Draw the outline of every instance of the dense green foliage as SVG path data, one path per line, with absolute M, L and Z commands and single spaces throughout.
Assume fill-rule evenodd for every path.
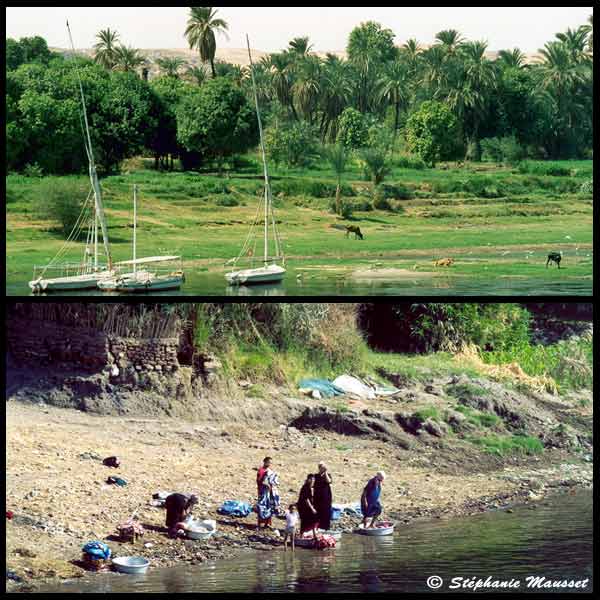
M 56 221 L 60 224 L 61 233 L 66 237 L 72 232 L 80 217 L 83 205 L 90 191 L 89 179 L 81 177 L 70 177 L 66 178 L 48 177 L 40 180 L 37 196 L 37 202 L 34 210 L 37 217 L 41 219 Z
M 193 88 L 186 91 L 177 107 L 177 139 L 186 151 L 196 153 L 203 160 L 215 160 L 220 164 L 225 157 L 245 152 L 258 144 L 258 126 L 254 111 L 243 92 L 228 78 L 219 78 L 210 81 L 200 88 Z
M 265 143 L 268 155 L 275 165 L 285 165 L 289 167 L 304 167 L 309 165 L 318 152 L 317 140 L 313 126 L 303 122 L 279 123 L 267 131 Z
M 409 150 L 430 165 L 453 156 L 475 160 L 485 159 L 514 164 L 522 158 L 561 158 L 588 157 L 592 150 L 593 81 L 592 32 L 589 24 L 560 34 L 541 49 L 539 60 L 529 64 L 519 49 L 501 51 L 497 59 L 490 60 L 485 42 L 464 40 L 456 30 L 440 31 L 433 46 L 423 50 L 414 39 L 396 48 L 393 32 L 377 23 L 367 21 L 350 32 L 346 60 L 330 54 L 323 59 L 313 53 L 308 37 L 293 39 L 286 50 L 264 58 L 255 67 L 258 97 L 265 114 L 265 126 L 272 126 L 285 137 L 290 131 L 314 130 L 323 142 L 341 141 L 347 148 L 406 143 Z M 251 117 L 252 87 L 247 68 L 215 62 L 216 36 L 227 31 L 227 25 L 211 7 L 191 7 L 185 37 L 210 67 L 211 76 L 229 89 L 214 87 L 205 68 L 186 69 L 179 59 L 161 58 L 158 63 L 162 76 L 173 85 L 147 83 L 148 61 L 135 49 L 122 45 L 117 31 L 100 30 L 95 50 L 96 67 L 79 60 L 100 164 L 107 170 L 115 170 L 124 158 L 147 152 L 155 157 L 156 167 L 173 166 L 173 157 L 182 157 L 184 167 L 197 166 L 203 161 L 222 160 L 257 143 Z M 7 97 L 7 168 L 20 171 L 35 162 L 47 173 L 76 173 L 84 167 L 74 69 L 75 64 L 51 53 L 42 37 L 6 41 Z M 189 115 L 209 121 L 194 125 Z
M 417 111 L 413 113 L 407 123 L 406 133 L 408 148 L 426 163 L 433 166 L 439 161 L 452 159 L 456 153 L 456 143 L 458 128 L 458 122 L 448 106 L 439 102 L 429 101 L 423 103 Z
M 516 304 L 506 303 L 462 303 L 458 304 L 440 303 L 417 304 L 413 303 L 400 303 L 381 305 L 364 305 L 361 317 L 372 336 L 370 341 L 375 347 L 400 351 L 432 352 L 443 351 L 456 351 L 468 345 L 473 344 L 487 350 L 503 350 L 528 341 L 530 316 L 527 310 Z

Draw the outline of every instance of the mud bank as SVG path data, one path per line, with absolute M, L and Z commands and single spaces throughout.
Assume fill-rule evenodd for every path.
M 274 532 L 256 532 L 254 514 L 244 519 L 221 518 L 216 511 L 224 499 L 255 501 L 255 469 L 265 455 L 273 456 L 281 481 L 282 503 L 295 502 L 302 481 L 321 459 L 327 461 L 333 477 L 334 502 L 356 502 L 367 479 L 380 467 L 389 474 L 383 493 L 384 515 L 407 527 L 417 519 L 445 519 L 489 510 L 508 509 L 516 503 L 530 503 L 533 507 L 552 491 L 592 485 L 591 455 L 566 444 L 548 445 L 541 455 L 494 456 L 455 436 L 437 437 L 424 430 L 406 447 L 376 435 L 350 435 L 332 430 L 290 427 L 289 422 L 313 408 L 302 399 L 279 401 L 275 410 L 272 400 L 247 399 L 238 405 L 254 406 L 235 419 L 238 402 L 214 398 L 212 411 L 194 422 L 165 417 L 100 416 L 75 410 L 11 400 L 7 404 L 7 509 L 15 513 L 7 522 L 7 566 L 22 582 L 7 581 L 9 591 L 31 591 L 47 580 L 80 577 L 86 574 L 77 563 L 84 543 L 92 539 L 106 540 L 115 555 L 143 555 L 150 559 L 154 568 L 227 559 L 250 549 L 276 550 L 280 543 Z M 167 539 L 164 529 L 164 510 L 151 505 L 152 494 L 159 490 L 195 492 L 201 497 L 195 515 L 218 520 L 218 534 L 207 543 Z M 136 511 L 147 532 L 135 549 L 114 539 L 116 525 Z M 101 458 L 114 454 L 121 458 L 122 466 L 117 472 L 102 465 Z M 117 474 L 129 482 L 125 488 L 106 484 L 107 476 Z M 357 520 L 347 517 L 336 526 L 350 528 Z M 349 402 L 354 411 L 363 411 L 361 404 Z M 556 409 L 566 411 L 566 405 L 557 401 Z

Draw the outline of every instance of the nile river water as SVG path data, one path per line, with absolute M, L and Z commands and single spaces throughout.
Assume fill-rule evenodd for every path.
M 347 274 L 332 274 L 324 267 L 322 271 L 301 274 L 290 270 L 283 283 L 276 285 L 265 285 L 246 287 L 229 287 L 222 273 L 190 271 L 186 272 L 186 282 L 180 290 L 151 294 L 159 296 L 196 296 L 267 297 L 398 296 L 415 296 L 422 297 L 458 296 L 462 297 L 475 296 L 590 296 L 593 292 L 593 280 L 580 278 L 540 279 L 525 277 L 504 277 L 492 278 L 459 276 L 413 277 L 404 275 L 397 278 L 390 277 L 386 279 L 376 276 L 371 279 L 355 279 Z M 6 294 L 10 296 L 30 296 L 26 275 L 21 281 L 7 280 Z M 104 292 L 87 290 L 80 292 L 69 292 L 62 295 L 75 296 L 100 296 L 107 297 L 118 295 Z M 61 295 L 53 292 L 52 297 Z
M 528 588 L 528 577 L 543 577 L 549 580 L 577 580 L 588 585 L 584 588 L 563 591 L 592 591 L 592 544 L 593 518 L 592 491 L 577 491 L 576 495 L 561 494 L 535 506 L 516 507 L 513 512 L 493 512 L 470 517 L 415 523 L 398 527 L 394 536 L 376 539 L 345 533 L 337 548 L 324 551 L 297 549 L 294 554 L 277 549 L 270 551 L 247 551 L 236 558 L 195 567 L 187 566 L 150 571 L 144 576 L 106 574 L 43 589 L 50 592 L 255 592 L 430 592 L 427 579 L 436 585 L 443 581 L 440 591 L 470 591 L 449 589 L 453 578 L 484 581 L 489 577 L 497 581 L 518 582 L 520 586 L 506 591 L 526 591 L 548 592 L 553 590 Z

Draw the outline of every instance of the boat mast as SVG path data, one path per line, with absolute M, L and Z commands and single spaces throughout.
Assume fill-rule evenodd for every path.
M 98 211 L 94 210 L 94 272 L 98 272 L 98 217 L 97 212 Z
M 133 241 L 133 265 L 134 269 L 133 270 L 135 275 L 137 272 L 137 263 L 136 259 L 137 259 L 136 253 L 137 245 L 137 185 L 134 185 L 134 218 Z
M 84 141 L 89 163 L 89 172 L 90 178 L 94 192 L 95 200 L 96 214 L 100 221 L 102 232 L 103 241 L 108 263 L 108 270 L 112 269 L 112 259 L 111 255 L 107 229 L 102 202 L 101 191 L 99 183 L 94 159 L 86 107 L 81 78 L 78 67 L 76 71 L 80 91 L 85 128 L 85 134 Z M 75 50 L 72 36 L 68 20 L 67 25 L 72 51 L 75 55 Z
M 264 224 L 264 261 L 266 266 L 268 259 L 268 223 L 271 200 L 270 188 L 270 184 L 267 166 L 266 155 L 260 111 L 258 100 L 258 96 L 254 72 L 254 67 L 250 47 L 249 37 L 247 34 L 247 43 L 253 89 L 260 136 L 260 142 L 263 165 L 265 184 L 265 201 Z

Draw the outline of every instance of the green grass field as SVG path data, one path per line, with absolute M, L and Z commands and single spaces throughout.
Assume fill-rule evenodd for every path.
M 286 255 L 293 266 L 345 272 L 357 269 L 396 269 L 486 280 L 505 277 L 591 282 L 593 268 L 592 197 L 580 192 L 581 185 L 592 177 L 593 161 L 565 161 L 558 163 L 528 163 L 528 169 L 555 164 L 568 168 L 569 176 L 540 175 L 485 163 L 474 166 L 441 165 L 436 169 L 418 170 L 395 168 L 385 181 L 393 211 L 364 210 L 372 200 L 372 191 L 357 164 L 344 176 L 344 200 L 356 206 L 350 223 L 361 227 L 366 240 L 346 239 L 344 232 L 331 226 L 348 224 L 329 210 L 335 191 L 335 177 L 324 162 L 309 169 L 273 169 L 273 188 L 277 217 Z M 237 255 L 254 218 L 262 189 L 259 165 L 254 159 L 245 161 L 245 167 L 224 173 L 161 173 L 144 168 L 151 161 L 132 160 L 121 175 L 104 178 L 101 182 L 115 260 L 131 258 L 132 185 L 139 185 L 138 255 L 181 253 L 187 271 L 200 273 L 220 269 L 225 261 Z M 15 283 L 28 281 L 34 265 L 46 264 L 64 242 L 57 223 L 38 219 L 39 204 L 45 202 L 39 191 L 41 179 L 7 175 L 7 292 Z M 563 269 L 544 268 L 548 251 L 563 251 Z M 457 261 L 450 269 L 435 268 L 432 261 L 449 257 Z M 77 261 L 81 255 L 76 249 L 72 257 Z

